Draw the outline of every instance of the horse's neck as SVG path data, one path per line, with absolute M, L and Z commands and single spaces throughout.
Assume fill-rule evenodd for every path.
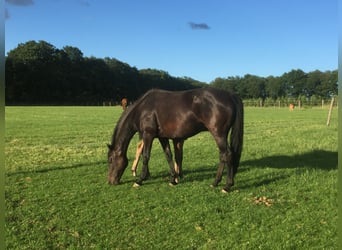
M 118 152 L 120 152 L 120 154 L 125 155 L 127 154 L 127 150 L 130 142 L 133 136 L 136 132 L 133 128 L 132 123 L 127 122 L 123 124 L 117 132 L 116 135 L 115 142 L 115 146 L 114 150 Z

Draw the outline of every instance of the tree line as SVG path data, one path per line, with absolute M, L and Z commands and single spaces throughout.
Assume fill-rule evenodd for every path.
M 243 77 L 235 76 L 237 77 L 217 78 L 211 83 L 212 86 L 228 90 L 232 90 L 240 95 L 244 99 L 260 99 L 263 103 L 266 99 L 277 100 L 282 100 L 286 99 L 308 101 L 312 99 L 328 100 L 333 96 L 337 95 L 338 91 L 338 87 L 337 83 L 338 77 L 337 70 L 321 72 L 322 71 L 317 70 L 307 73 L 299 69 L 295 69 L 285 73 L 278 77 L 271 76 L 267 77 L 263 77 L 247 74 Z
M 152 88 L 159 88 L 169 90 L 184 90 L 202 86 L 205 84 L 190 78 L 171 77 L 166 71 L 151 69 L 146 69 L 140 70 L 116 59 L 107 57 L 102 59 L 94 57 L 84 57 L 82 52 L 76 47 L 68 46 L 58 49 L 54 46 L 44 41 L 29 41 L 20 45 L 7 53 L 5 71 L 6 83 L 6 104 L 37 104 L 60 105 L 92 105 L 105 102 L 109 102 L 118 103 L 124 97 L 130 100 L 135 100 L 145 92 Z
M 104 102 L 119 103 L 123 97 L 133 101 L 151 88 L 158 88 L 168 90 L 185 90 L 207 86 L 209 84 L 187 77 L 174 77 L 165 71 L 154 69 L 138 69 L 116 59 L 107 57 L 103 58 L 89 57 L 84 57 L 82 51 L 76 47 L 66 46 L 60 49 L 45 41 L 29 41 L 21 44 L 7 53 L 5 70 L 6 86 L 5 92 L 6 105 L 98 105 Z M 337 70 L 322 72 L 317 70 L 312 72 L 306 73 L 297 68 L 278 77 L 270 76 L 266 78 L 248 74 L 242 77 L 215 78 L 209 85 L 215 87 L 233 91 L 237 93 L 243 98 L 258 98 L 262 100 L 269 98 L 275 99 L 282 98 L 310 98 L 317 96 L 326 99 L 337 94 Z

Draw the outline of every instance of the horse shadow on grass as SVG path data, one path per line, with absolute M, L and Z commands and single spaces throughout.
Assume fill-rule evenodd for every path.
M 258 159 L 254 159 L 241 162 L 240 167 L 238 173 L 242 171 L 248 171 L 257 168 L 291 169 L 297 169 L 300 171 L 315 169 L 324 171 L 328 171 L 332 170 L 337 169 L 338 163 L 338 153 L 329 151 L 319 150 L 313 150 L 302 154 L 290 155 L 281 155 L 269 156 Z M 271 174 L 273 175 L 265 174 L 260 175 L 253 180 L 249 179 L 243 180 L 240 184 L 238 188 L 245 189 L 267 185 L 278 181 L 282 181 L 289 178 L 294 173 L 284 172 L 280 172 L 277 174 Z
M 60 171 L 67 170 L 76 169 L 94 166 L 102 165 L 106 163 L 106 161 L 97 161 L 95 162 L 81 163 L 77 163 L 69 165 L 65 165 L 57 166 L 58 165 L 43 168 L 41 169 L 19 170 L 18 170 L 14 172 L 8 172 L 7 175 L 8 176 L 20 174 L 24 174 L 41 173 L 46 173 L 56 171 Z
M 269 156 L 258 159 L 254 159 L 241 162 L 240 167 L 245 168 L 264 167 L 281 169 L 302 168 L 311 169 L 330 170 L 337 169 L 338 153 L 329 151 L 321 150 L 315 150 L 301 154 L 293 155 L 281 155 Z
M 268 156 L 257 159 L 242 160 L 239 167 L 236 179 L 239 183 L 236 183 L 236 188 L 241 189 L 246 189 L 246 188 L 262 186 L 289 178 L 289 174 L 282 174 L 275 176 L 264 175 L 256 177 L 258 181 L 251 184 L 251 180 L 239 180 L 239 174 L 257 168 L 291 169 L 314 169 L 326 171 L 337 169 L 337 165 L 338 153 L 329 151 L 319 150 L 315 150 L 306 153 L 293 155 L 282 155 Z M 215 177 L 218 164 L 213 165 L 205 165 L 199 166 L 188 170 L 186 164 L 183 168 L 183 178 L 181 178 L 180 183 L 199 181 L 213 181 Z M 99 162 L 80 163 L 64 166 L 53 166 L 49 168 L 27 171 L 18 171 L 14 173 L 8 173 L 8 175 L 33 173 L 41 173 L 86 167 L 95 166 L 107 166 L 105 161 L 97 161 Z M 169 171 L 165 170 L 153 173 L 153 169 L 150 169 L 152 175 L 149 180 L 145 181 L 144 184 L 152 184 L 158 182 L 167 182 L 169 178 Z M 126 176 L 121 183 L 130 183 L 134 181 L 136 177 L 127 178 Z M 224 174 L 221 184 L 222 186 L 225 181 L 226 172 Z M 127 172 L 130 169 L 126 169 Z
M 259 180 L 239 180 L 239 174 L 257 168 L 291 169 L 296 169 L 303 170 L 314 169 L 326 171 L 337 169 L 337 165 L 338 153 L 329 151 L 319 150 L 314 150 L 303 154 L 289 155 L 282 155 L 268 156 L 258 159 L 242 160 L 239 167 L 236 179 L 238 182 L 236 188 L 241 189 L 251 188 L 251 186 L 256 187 L 266 185 L 289 178 L 290 173 L 286 174 L 285 173 L 277 175 L 262 174 L 255 178 Z M 212 166 L 214 165 L 208 166 L 209 165 L 187 170 L 185 165 L 183 171 L 184 177 L 181 181 L 181 183 L 187 182 L 211 180 L 213 181 L 215 177 L 218 165 Z M 224 175 L 221 184 L 222 186 L 225 181 L 226 173 L 224 171 Z
M 257 159 L 245 160 L 241 160 L 237 175 L 238 174 L 246 170 L 257 168 L 255 167 L 262 168 L 289 169 L 299 168 L 327 170 L 327 171 L 337 169 L 338 159 L 338 153 L 329 151 L 319 150 L 314 150 L 303 154 L 289 155 L 282 155 L 268 156 Z M 185 169 L 183 170 L 184 174 L 196 175 L 197 176 L 202 176 L 201 179 L 214 176 L 216 172 L 217 166 L 208 166 L 197 169 L 187 170 Z

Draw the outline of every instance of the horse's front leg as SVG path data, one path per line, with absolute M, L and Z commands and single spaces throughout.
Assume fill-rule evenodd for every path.
M 149 172 L 148 165 L 150 157 L 150 154 L 152 146 L 153 138 L 144 138 L 143 143 L 143 150 L 142 148 L 143 154 L 142 152 L 143 158 L 143 162 L 142 171 L 139 179 L 135 182 L 134 187 L 136 187 L 142 185 L 142 182 L 150 175 Z
M 175 140 L 173 140 L 175 155 L 175 166 L 174 166 L 176 174 L 179 176 L 174 180 L 178 183 L 179 183 L 179 179 L 178 177 L 182 177 L 183 176 L 182 172 L 182 168 L 183 152 L 183 148 L 184 140 L 173 139 Z
M 174 165 L 172 158 L 172 153 L 170 147 L 169 140 L 165 138 L 159 138 L 159 140 L 161 144 L 165 154 L 167 161 L 168 162 L 171 174 L 170 181 L 170 185 L 175 185 L 177 184 L 176 179 L 178 176 L 178 175 L 175 170 Z

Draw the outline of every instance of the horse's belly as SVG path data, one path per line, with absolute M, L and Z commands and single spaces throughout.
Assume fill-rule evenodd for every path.
M 199 132 L 207 130 L 204 126 L 204 125 L 200 123 L 176 122 L 168 122 L 163 125 L 163 126 L 159 128 L 158 132 L 158 136 L 161 137 L 173 139 L 174 138 L 187 138 L 193 136 Z

